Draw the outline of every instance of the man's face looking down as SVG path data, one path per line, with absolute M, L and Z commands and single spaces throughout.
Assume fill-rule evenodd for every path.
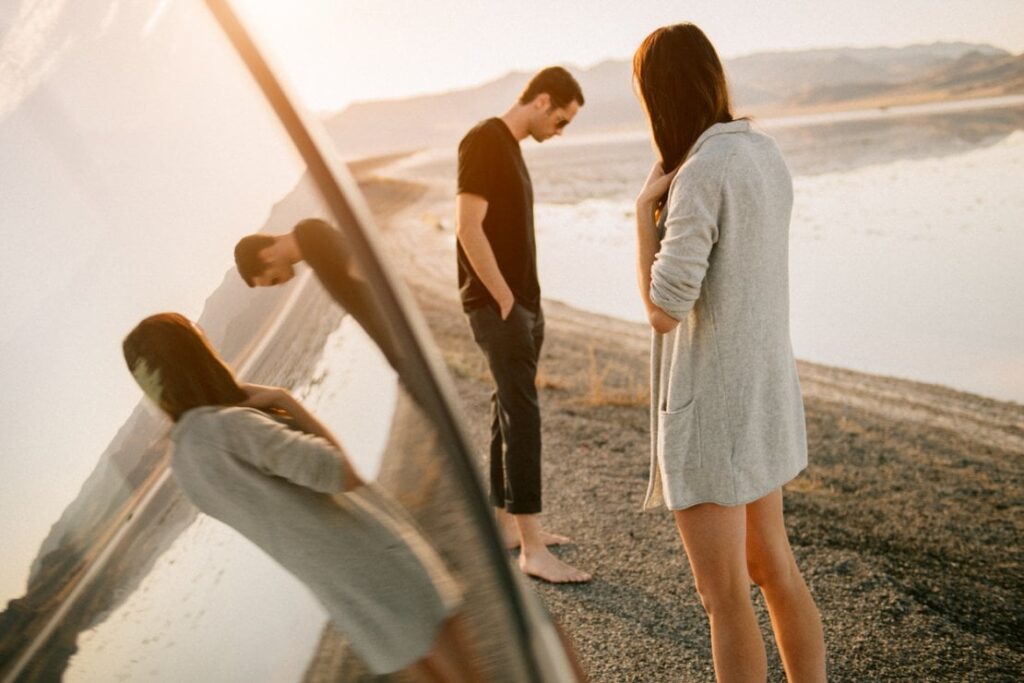
M 285 283 L 294 277 L 294 267 L 286 259 L 275 256 L 273 247 L 267 247 L 259 252 L 259 256 L 264 265 L 264 271 L 252 278 L 253 284 L 258 287 L 270 287 Z

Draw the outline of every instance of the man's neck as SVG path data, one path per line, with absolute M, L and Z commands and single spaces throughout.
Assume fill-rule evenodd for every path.
M 504 114 L 500 117 L 509 129 L 515 139 L 520 142 L 528 136 L 529 132 L 529 124 L 530 108 L 517 103 Z
M 303 257 L 296 238 L 294 232 L 278 235 L 274 246 L 278 249 L 278 253 L 293 264 L 303 261 Z

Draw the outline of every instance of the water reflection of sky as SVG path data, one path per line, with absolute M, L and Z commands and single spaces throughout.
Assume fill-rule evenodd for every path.
M 1019 267 L 1024 248 L 1024 199 L 1018 184 L 1024 173 L 1024 107 L 892 119 L 846 122 L 774 131 L 795 175 L 795 201 L 791 241 L 791 318 L 795 350 L 798 358 L 941 384 L 1024 403 L 1024 320 L 1016 297 L 1024 288 L 1024 270 Z M 544 295 L 584 308 L 636 320 L 644 319 L 636 294 L 633 266 L 632 198 L 652 157 L 646 142 L 617 140 L 605 146 L 536 147 L 530 161 L 537 197 L 538 254 Z
M 127 601 L 94 630 L 83 633 L 64 680 L 72 681 L 149 680 L 181 681 L 300 681 L 327 619 L 326 611 L 305 587 L 257 547 L 217 520 L 202 515 L 174 542 Z M 238 624 L 239 614 L 252 614 L 254 623 Z
M 1024 173 L 1024 131 L 1017 131 L 998 143 L 941 159 L 908 159 L 844 172 L 797 178 L 791 247 L 791 277 L 793 340 L 797 356 L 816 361 L 942 384 L 1024 403 L 1024 319 L 1018 296 L 1024 289 L 1024 270 L 1020 266 L 1024 248 L 1024 195 L 1018 189 Z

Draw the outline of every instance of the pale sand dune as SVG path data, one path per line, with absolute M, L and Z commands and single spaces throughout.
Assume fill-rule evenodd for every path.
M 798 561 L 823 613 L 831 680 L 1020 680 L 1024 666 L 1024 407 L 939 387 L 800 362 L 808 422 L 810 467 L 786 488 L 787 520 Z M 545 419 L 545 486 L 548 525 L 577 541 L 559 552 L 569 561 L 595 572 L 596 580 L 588 586 L 535 587 L 573 638 L 593 681 L 712 680 L 706 624 L 671 518 L 664 512 L 640 513 L 648 466 L 648 417 L 644 397 L 647 374 L 648 333 L 644 326 L 594 315 L 549 301 L 546 305 L 547 339 L 541 365 L 542 407 Z M 412 289 L 455 377 L 482 466 L 488 436 L 489 381 L 458 304 L 449 234 L 437 226 L 440 218 L 450 225 L 452 201 L 441 192 L 423 189 L 412 204 L 397 211 L 395 200 L 375 203 L 388 217 L 383 230 L 392 261 Z M 784 679 L 760 596 L 756 602 L 769 649 L 771 681 Z

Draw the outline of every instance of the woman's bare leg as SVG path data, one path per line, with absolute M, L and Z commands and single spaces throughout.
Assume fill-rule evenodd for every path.
M 694 577 L 697 589 L 710 622 L 712 648 L 716 678 L 721 683 L 740 681 L 765 681 L 767 668 L 765 647 L 750 598 L 750 583 L 746 560 L 746 512 L 744 506 L 724 507 L 712 504 L 702 504 L 674 512 L 676 522 Z
M 816 682 L 825 681 L 826 675 L 824 638 L 820 616 L 814 601 L 796 565 L 788 539 L 783 518 L 782 490 L 777 490 L 746 506 L 747 528 L 747 561 L 750 577 L 759 586 L 767 604 L 776 640 L 788 679 L 792 683 Z

